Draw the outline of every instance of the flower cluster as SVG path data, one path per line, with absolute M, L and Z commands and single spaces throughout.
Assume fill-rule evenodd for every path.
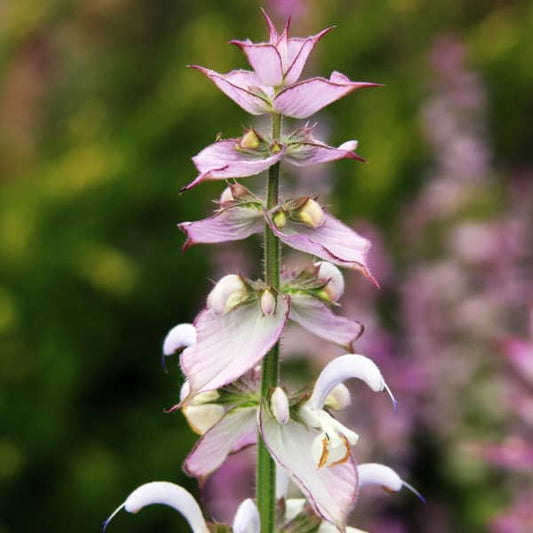
M 232 531 L 269 531 L 346 530 L 346 520 L 361 487 L 373 483 L 395 492 L 408 485 L 392 469 L 380 464 L 356 464 L 351 450 L 360 437 L 331 414 L 350 406 L 350 395 L 343 382 L 356 377 L 375 392 L 386 391 L 396 407 L 396 401 L 376 364 L 368 357 L 354 353 L 354 343 L 363 332 L 363 325 L 333 312 L 344 292 L 344 279 L 339 267 L 357 270 L 377 285 L 367 262 L 370 242 L 330 214 L 313 195 L 291 198 L 279 197 L 279 170 L 281 162 L 303 167 L 343 159 L 360 160 L 355 139 L 334 148 L 315 138 L 309 123 L 289 133 L 281 130 L 282 117 L 304 119 L 351 92 L 378 84 L 352 81 L 342 74 L 299 80 L 308 57 L 318 42 L 331 28 L 307 38 L 289 38 L 289 24 L 279 34 L 265 12 L 269 33 L 269 42 L 231 41 L 245 53 L 253 71 L 238 70 L 223 74 L 194 65 L 241 108 L 253 115 L 272 114 L 272 131 L 270 135 L 253 128 L 245 129 L 241 137 L 217 141 L 192 159 L 199 174 L 184 190 L 208 180 L 227 180 L 227 184 L 218 201 L 216 212 L 207 219 L 179 224 L 187 236 L 184 248 L 199 243 L 219 243 L 243 239 L 255 234 L 265 233 L 265 279 L 251 280 L 238 273 L 225 275 L 216 283 L 193 324 L 180 324 L 170 331 L 163 345 L 164 358 L 180 351 L 180 365 L 186 379 L 178 403 L 170 411 L 181 410 L 194 431 L 202 436 L 183 464 L 186 473 L 203 480 L 221 466 L 228 455 L 251 445 L 258 444 L 258 480 L 257 507 L 253 500 L 244 500 L 235 517 Z M 278 372 L 279 341 L 288 321 L 296 322 L 311 333 L 349 352 L 328 362 L 313 386 L 290 394 L 280 383 Z M 154 482 L 135 489 L 121 507 L 132 513 L 151 503 L 167 504 L 182 513 L 196 533 L 210 530 L 195 500 L 181 487 L 165 482 Z M 281 269 L 280 250 L 282 244 L 314 257 L 307 267 L 294 271 Z M 267 196 L 262 199 L 236 180 L 268 170 Z M 287 501 L 284 488 L 290 478 L 306 498 Z M 282 501 L 283 512 L 275 514 L 273 473 L 277 467 L 277 499 Z

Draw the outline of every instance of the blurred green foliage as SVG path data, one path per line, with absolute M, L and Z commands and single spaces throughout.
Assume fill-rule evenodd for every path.
M 258 8 L 265 2 L 158 0 L 9 0 L 0 4 L 0 265 L 1 405 L 4 430 L 0 440 L 1 532 L 96 531 L 101 522 L 132 488 L 148 480 L 168 479 L 198 490 L 181 472 L 180 463 L 196 440 L 178 415 L 164 415 L 162 409 L 176 402 L 179 376 L 175 359 L 168 375 L 159 366 L 161 340 L 171 325 L 194 318 L 209 286 L 209 249 L 197 248 L 182 254 L 176 222 L 200 218 L 210 210 L 210 200 L 222 189 L 220 184 L 208 184 L 179 197 L 178 190 L 195 175 L 190 158 L 222 132 L 227 136 L 237 136 L 242 124 L 250 125 L 248 117 L 198 73 L 183 67 L 194 62 L 223 72 L 246 65 L 239 51 L 223 44 L 233 38 L 263 39 L 266 31 Z M 367 165 L 336 164 L 335 211 L 344 218 L 366 218 L 383 227 L 400 247 L 402 236 L 394 233 L 395 215 L 420 184 L 429 159 L 416 112 L 428 89 L 427 51 L 439 34 L 454 33 L 468 45 L 469 60 L 487 84 L 495 165 L 505 180 L 510 169 L 524 166 L 530 159 L 533 131 L 528 118 L 533 112 L 533 4 L 529 2 L 423 0 L 315 0 L 306 19 L 292 21 L 296 33 L 304 35 L 334 23 L 339 27 L 315 51 L 313 71 L 327 74 L 336 69 L 354 78 L 382 82 L 387 88 L 354 95 L 324 111 L 331 130 L 331 144 L 357 137 Z M 182 521 L 170 510 L 147 511 L 135 519 L 123 515 L 112 531 L 178 531 Z M 473 510 L 462 508 L 458 522 Z

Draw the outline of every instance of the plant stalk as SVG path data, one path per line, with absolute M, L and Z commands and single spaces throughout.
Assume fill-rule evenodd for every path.
M 275 514 L 276 502 L 275 498 L 276 472 L 276 466 L 259 433 L 258 440 L 257 471 L 256 476 L 256 496 L 257 504 L 260 515 L 261 533 L 273 533 L 275 528 Z M 266 284 L 273 289 L 275 293 L 279 295 L 280 281 L 280 259 L 281 249 L 280 242 L 267 224 L 265 224 L 264 241 L 264 276 Z M 262 366 L 261 403 L 267 401 L 270 391 L 277 386 L 279 373 L 279 341 L 272 348 L 263 360 Z M 279 203 L 279 190 L 280 162 L 269 168 L 267 187 L 267 209 L 271 209 Z M 281 132 L 281 114 L 272 114 L 272 140 L 279 140 Z

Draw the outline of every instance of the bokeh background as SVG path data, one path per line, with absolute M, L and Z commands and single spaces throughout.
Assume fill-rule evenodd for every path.
M 256 123 L 187 64 L 201 64 L 222 72 L 247 66 L 240 51 L 224 43 L 234 38 L 266 39 L 266 29 L 258 7 L 266 7 L 280 26 L 291 11 L 293 35 L 307 35 L 333 24 L 339 25 L 316 49 L 307 71 L 326 75 L 337 69 L 354 79 L 383 82 L 386 88 L 353 94 L 318 115 L 324 139 L 335 145 L 355 137 L 368 164 L 342 162 L 292 177 L 292 187 L 318 193 L 337 215 L 375 242 L 371 261 L 382 288 L 378 291 L 356 274 L 346 274 L 349 288 L 342 302 L 346 314 L 368 325 L 357 350 L 376 359 L 401 403 L 394 417 L 388 404 L 354 385 L 354 406 L 346 416 L 362 437 L 354 452 L 359 460 L 389 463 L 428 498 L 426 507 L 407 493 L 393 496 L 370 490 L 362 494 L 351 523 L 371 531 L 527 533 L 533 523 L 533 355 L 531 311 L 533 300 L 533 3 L 508 0 L 332 0 L 324 1 L 166 0 L 4 0 L 0 2 L 0 324 L 1 347 L 0 533 L 98 531 L 102 521 L 136 485 L 154 479 L 177 481 L 198 494 L 197 484 L 181 473 L 181 463 L 196 439 L 179 414 L 165 415 L 162 410 L 176 402 L 181 378 L 176 359 L 170 360 L 168 375 L 160 367 L 161 340 L 172 325 L 194 319 L 214 279 L 235 268 L 257 276 L 258 240 L 239 246 L 198 247 L 181 254 L 183 238 L 174 224 L 207 216 L 224 185 L 211 182 L 180 196 L 177 190 L 196 176 L 190 158 L 222 132 L 229 137 Z M 254 488 L 246 460 L 234 458 L 205 488 L 206 508 L 220 518 L 232 515 L 238 497 Z M 288 374 L 313 376 L 337 352 L 298 329 L 288 333 L 284 344 Z M 153 507 L 134 517 L 124 513 L 111 525 L 112 531 L 188 531 L 184 521 L 170 509 Z M 261 188 L 261 177 L 245 182 Z

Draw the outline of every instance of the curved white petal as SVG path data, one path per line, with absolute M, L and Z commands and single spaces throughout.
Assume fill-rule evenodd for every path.
M 284 425 L 279 424 L 272 416 L 267 409 L 260 409 L 260 430 L 265 443 L 278 465 L 285 469 L 295 483 L 304 494 L 316 513 L 326 520 L 334 524 L 342 531 L 344 527 L 346 517 L 356 499 L 358 488 L 358 478 L 356 466 L 351 455 L 345 462 L 329 467 L 318 469 L 311 453 L 312 442 L 319 432 L 293 420 Z
M 399 475 L 391 468 L 382 464 L 372 463 L 366 463 L 358 466 L 360 488 L 369 485 L 375 485 L 383 487 L 390 491 L 396 492 L 400 491 L 403 485 L 403 482 Z
M 106 521 L 104 525 L 104 531 L 110 521 L 122 507 L 128 512 L 133 513 L 137 513 L 145 507 L 154 504 L 160 504 L 170 506 L 183 515 L 191 527 L 193 533 L 210 533 L 199 506 L 191 494 L 180 486 L 169 482 L 150 482 L 139 487 L 132 492 L 125 501 Z
M 166 336 L 163 343 L 163 355 L 168 356 L 174 354 L 179 349 L 191 346 L 196 342 L 196 328 L 191 324 L 183 323 L 177 325 L 170 330 Z
M 350 378 L 357 378 L 363 381 L 375 392 L 387 390 L 395 406 L 396 402 L 384 380 L 380 371 L 376 364 L 366 356 L 354 354 L 346 354 L 338 357 L 326 365 L 315 384 L 312 394 L 306 405 L 313 409 L 321 409 L 325 402 L 327 397 L 336 385 Z
M 253 500 L 249 498 L 241 503 L 234 518 L 233 525 L 233 533 L 260 533 L 260 519 L 258 510 Z
M 366 463 L 358 466 L 359 482 L 360 487 L 371 485 L 379 486 L 390 492 L 398 492 L 404 487 L 405 487 L 415 494 L 421 501 L 425 503 L 425 498 L 412 486 L 400 478 L 400 476 L 391 468 L 385 465 L 376 463 Z
M 217 423 L 203 435 L 184 462 L 183 468 L 188 475 L 201 478 L 209 475 L 221 465 L 229 454 L 237 450 L 237 443 L 245 444 L 249 442 L 248 436 L 257 434 L 257 424 L 256 419 L 257 407 L 232 409 Z

